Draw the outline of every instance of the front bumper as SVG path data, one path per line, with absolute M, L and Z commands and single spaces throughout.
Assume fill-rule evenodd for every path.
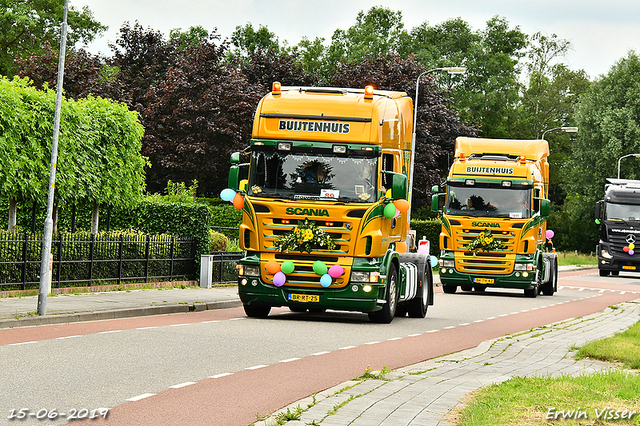
M 381 283 L 368 284 L 372 290 L 368 292 L 364 292 L 364 287 L 368 283 L 353 283 L 341 288 L 327 288 L 317 289 L 313 288 L 288 286 L 276 287 L 271 283 L 265 283 L 258 277 L 239 277 L 238 286 L 238 292 L 242 303 L 247 305 L 284 306 L 304 308 L 344 310 L 369 313 L 380 310 L 386 302 L 379 294 L 384 294 L 385 285 Z M 314 299 L 318 301 L 299 301 L 295 298 L 302 299 Z

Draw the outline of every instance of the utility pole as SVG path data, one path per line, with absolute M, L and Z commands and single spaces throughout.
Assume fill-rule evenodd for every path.
M 57 162 L 58 141 L 59 133 L 64 72 L 66 45 L 68 0 L 64 0 L 64 8 L 59 56 L 54 123 L 52 142 L 51 161 L 47 205 L 47 213 L 44 226 L 44 232 L 42 246 L 38 302 L 38 307 L 37 311 L 39 315 L 46 315 L 46 309 L 47 295 L 50 290 L 52 270 L 51 253 L 53 222 L 53 210 L 55 187 L 55 177 Z

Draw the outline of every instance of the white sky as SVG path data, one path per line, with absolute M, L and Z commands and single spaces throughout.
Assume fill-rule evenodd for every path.
M 372 6 L 382 6 L 402 13 L 405 29 L 410 30 L 426 21 L 432 26 L 457 16 L 469 23 L 473 31 L 485 29 L 487 20 L 496 15 L 506 18 L 511 28 L 518 26 L 527 35 L 540 31 L 548 35 L 555 33 L 560 38 L 570 41 L 573 49 L 563 61 L 573 70 L 584 69 L 592 79 L 608 72 L 614 63 L 626 56 L 630 49 L 640 53 L 640 4 L 635 0 L 540 0 L 536 1 L 508 0 L 334 0 L 312 1 L 280 0 L 107 0 L 69 0 L 70 5 L 78 9 L 88 5 L 96 20 L 110 27 L 104 36 L 89 46 L 91 52 L 112 55 L 107 43 L 115 42 L 120 27 L 127 20 L 133 25 L 137 20 L 143 27 L 160 31 L 167 37 L 171 29 L 180 28 L 184 30 L 199 25 L 210 31 L 215 27 L 223 38 L 230 36 L 236 27 L 251 23 L 257 29 L 259 25 L 264 25 L 279 38 L 281 43 L 286 40 L 290 45 L 295 45 L 305 36 L 311 40 L 322 36 L 328 44 L 335 29 L 346 29 L 355 24 L 357 14 L 361 11 L 367 12 Z

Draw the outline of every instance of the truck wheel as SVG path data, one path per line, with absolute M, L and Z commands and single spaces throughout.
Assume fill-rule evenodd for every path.
M 524 293 L 525 297 L 532 298 L 536 298 L 539 292 L 541 284 L 542 278 L 542 272 L 540 268 L 537 268 L 536 273 L 534 287 L 535 288 L 524 290 Z
M 449 294 L 453 294 L 456 292 L 457 286 L 448 284 L 444 284 L 442 285 L 443 289 L 443 292 Z
M 604 270 L 600 269 L 599 270 L 599 275 L 603 277 L 605 277 L 609 275 L 609 271 Z
M 407 311 L 410 318 L 425 318 L 427 313 L 430 289 L 432 284 L 431 281 L 431 272 L 427 267 L 423 275 L 422 285 L 418 288 L 416 297 L 407 303 Z
M 269 314 L 271 307 L 262 305 L 249 305 L 245 304 L 243 305 L 245 313 L 248 317 L 257 318 L 266 318 Z
M 381 310 L 369 313 L 368 315 L 371 322 L 389 324 L 393 319 L 396 311 L 398 294 L 397 293 L 397 273 L 395 265 L 391 262 L 387 275 L 387 291 L 386 302 Z
M 542 287 L 542 294 L 546 296 L 552 296 L 557 289 L 557 282 L 558 274 L 557 261 L 555 258 L 552 264 L 552 269 L 550 272 L 550 277 L 549 282 L 545 283 Z

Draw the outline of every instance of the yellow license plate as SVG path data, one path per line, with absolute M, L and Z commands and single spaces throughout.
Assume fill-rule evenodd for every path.
M 293 294 L 289 294 L 289 300 L 291 301 L 306 302 L 313 302 L 318 303 L 320 300 L 320 296 L 318 295 L 302 294 L 295 294 L 291 293 Z
M 636 270 L 636 266 L 623 266 L 622 268 L 625 270 Z
M 494 283 L 494 279 L 490 278 L 474 278 L 474 283 L 492 284 Z

